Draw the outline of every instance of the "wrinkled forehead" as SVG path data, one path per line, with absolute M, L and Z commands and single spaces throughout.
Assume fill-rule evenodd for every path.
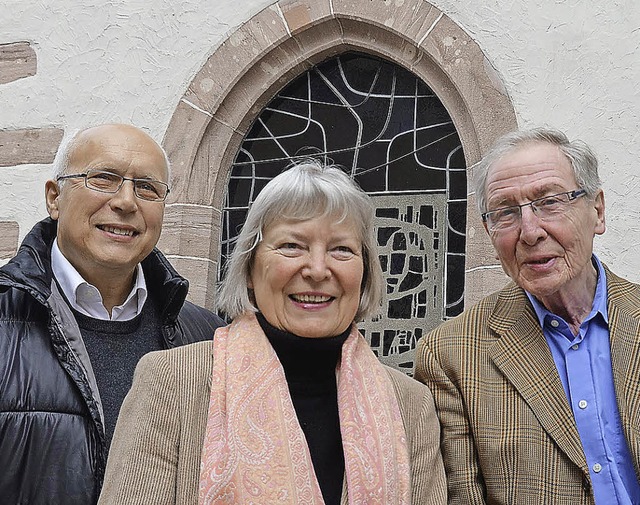
M 575 175 L 570 161 L 558 146 L 549 143 L 537 142 L 520 146 L 506 153 L 493 163 L 489 169 L 486 182 L 487 197 L 491 197 L 492 193 L 500 189 L 525 187 L 529 185 L 542 186 L 546 185 L 563 187 L 568 186 L 576 186 Z

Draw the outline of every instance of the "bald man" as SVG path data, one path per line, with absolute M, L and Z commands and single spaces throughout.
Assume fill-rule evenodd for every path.
M 169 189 L 169 164 L 164 150 L 143 131 L 130 125 L 110 124 L 84 129 L 64 139 L 54 161 L 54 177 L 45 184 L 46 205 L 50 217 L 36 224 L 24 240 L 16 256 L 0 269 L 0 469 L 0 495 L 2 503 L 85 505 L 97 503 L 108 450 L 120 406 L 131 385 L 134 368 L 140 357 L 148 352 L 212 338 L 215 328 L 225 323 L 214 314 L 187 301 L 188 282 L 175 271 L 164 256 L 155 248 L 161 233 L 165 202 Z

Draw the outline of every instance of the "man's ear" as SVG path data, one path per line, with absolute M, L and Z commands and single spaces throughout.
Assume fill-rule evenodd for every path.
M 595 234 L 600 235 L 604 233 L 606 229 L 605 218 L 605 208 L 604 193 L 601 188 L 595 198 L 595 207 L 597 214 L 597 218 L 595 230 Z
M 48 180 L 45 184 L 45 198 L 47 210 L 49 215 L 53 220 L 57 220 L 59 216 L 59 199 L 61 191 L 59 185 L 56 181 L 52 180 Z

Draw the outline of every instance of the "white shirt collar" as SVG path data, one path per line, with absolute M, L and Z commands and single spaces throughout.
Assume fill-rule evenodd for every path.
M 142 267 L 138 263 L 136 270 L 135 284 L 123 304 L 113 308 L 111 318 L 105 307 L 100 293 L 96 287 L 86 282 L 79 273 L 62 253 L 59 248 L 56 239 L 52 247 L 51 256 L 51 262 L 53 273 L 66 297 L 73 308 L 79 312 L 93 318 L 104 320 L 121 321 L 133 319 L 141 312 L 147 297 L 146 284 Z

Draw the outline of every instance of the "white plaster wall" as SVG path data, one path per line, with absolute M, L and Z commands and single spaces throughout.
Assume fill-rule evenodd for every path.
M 607 205 L 608 231 L 596 241 L 596 250 L 619 274 L 640 282 L 640 172 L 636 167 L 640 159 L 640 86 L 640 3 L 633 0 L 482 0 L 432 0 L 433 4 L 445 12 L 474 38 L 500 74 L 512 100 L 521 127 L 548 124 L 564 129 L 571 138 L 582 138 L 596 150 L 600 160 Z M 157 139 L 161 139 L 177 102 L 208 56 L 232 31 L 274 0 L 0 0 L 0 43 L 29 40 L 38 55 L 38 75 L 0 86 L 0 129 L 56 126 L 71 129 L 106 121 L 128 121 L 145 128 Z M 0 220 L 15 220 L 20 224 L 21 238 L 37 220 L 46 215 L 42 197 L 48 166 L 25 166 L 14 169 L 1 168 Z M 399 3 L 404 0 L 372 0 Z
M 607 232 L 596 240 L 595 251 L 618 273 L 636 282 L 640 282 L 640 139 L 640 3 L 633 0 L 540 0 L 533 2 L 526 0 L 485 0 L 481 3 L 470 0 L 437 0 L 437 6 L 459 23 L 478 43 L 502 77 L 513 103 L 521 128 L 547 124 L 563 129 L 571 138 L 580 138 L 594 148 L 600 161 L 600 172 L 605 191 Z

